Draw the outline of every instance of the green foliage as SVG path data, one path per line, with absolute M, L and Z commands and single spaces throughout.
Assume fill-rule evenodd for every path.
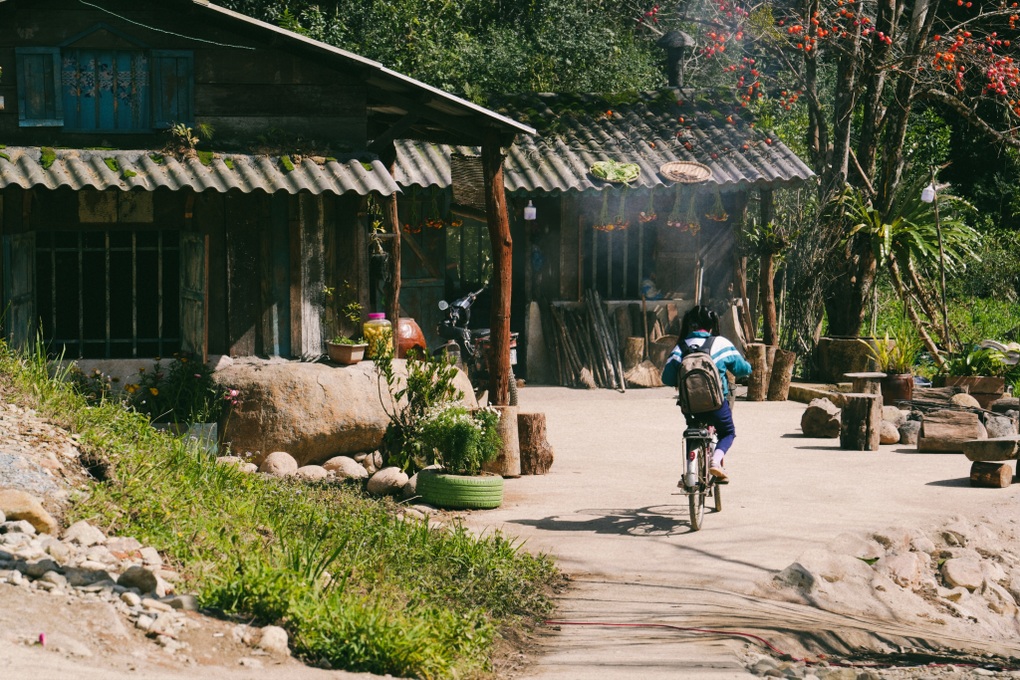
M 360 327 L 362 319 L 363 306 L 358 300 L 358 290 L 345 279 L 340 285 L 335 287 L 323 286 L 324 312 L 323 322 L 328 336 L 333 344 L 361 344 L 362 339 L 355 340 L 354 335 Z
M 41 147 L 41 153 L 40 164 L 44 169 L 48 169 L 56 161 L 56 153 L 54 149 L 50 147 Z
M 87 404 L 96 405 L 112 400 L 120 402 L 119 394 L 115 389 L 116 379 L 104 373 L 98 368 L 87 374 L 75 364 L 70 366 L 66 374 L 66 378 L 73 390 L 84 398 Z
M 347 670 L 416 678 L 484 677 L 497 636 L 513 636 L 524 620 L 536 620 L 552 611 L 546 585 L 557 574 L 551 560 L 526 554 L 515 543 L 496 532 L 479 539 L 457 525 L 447 530 L 431 529 L 427 523 L 399 520 L 392 503 L 369 499 L 356 490 L 336 485 L 261 478 L 215 462 L 191 444 L 153 431 L 145 417 L 110 402 L 91 407 L 58 376 L 52 378 L 44 353 L 22 358 L 0 343 L 0 378 L 9 388 L 4 397 L 35 409 L 78 435 L 82 449 L 112 463 L 116 474 L 73 498 L 67 520 L 86 519 L 119 535 L 130 535 L 160 550 L 183 576 L 183 587 L 198 594 L 202 606 L 219 608 L 229 615 L 258 623 L 282 625 L 290 632 L 294 654 L 309 663 Z
M 946 365 L 946 373 L 951 376 L 980 376 L 1003 377 L 1009 372 L 1010 366 L 1006 364 L 1002 353 L 996 349 L 975 347 L 970 351 L 952 356 Z
M 158 359 L 150 371 L 141 368 L 139 383 L 125 386 L 125 391 L 129 393 L 131 406 L 138 412 L 147 415 L 153 423 L 189 423 L 216 422 L 223 411 L 237 395 L 235 390 L 225 390 L 213 380 L 211 367 L 187 354 L 175 354 L 166 369 Z
M 492 408 L 478 409 L 472 413 L 465 406 L 441 403 L 430 411 L 425 413 L 418 426 L 417 436 L 421 443 L 421 449 L 425 456 L 424 465 L 439 464 L 448 474 L 475 475 L 481 472 L 482 465 L 495 459 L 500 450 L 501 440 L 497 429 L 500 413 Z
M 867 346 L 869 354 L 877 363 L 880 371 L 892 374 L 910 373 L 918 359 L 923 348 L 923 344 L 919 336 L 909 324 L 901 323 L 891 336 L 888 330 L 884 333 L 884 337 L 869 343 L 862 340 Z
M 458 370 L 446 356 L 432 357 L 425 355 L 419 358 L 417 352 L 409 351 L 406 362 L 407 376 L 402 386 L 393 368 L 392 349 L 381 347 L 376 349 L 373 359 L 381 381 L 385 382 L 391 403 L 389 414 L 390 421 L 384 434 L 383 447 L 390 463 L 410 473 L 414 473 L 426 466 L 433 455 L 421 437 L 421 427 L 427 415 L 463 399 L 463 393 L 453 385 Z

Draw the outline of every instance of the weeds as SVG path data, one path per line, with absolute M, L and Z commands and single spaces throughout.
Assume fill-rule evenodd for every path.
M 108 461 L 116 473 L 76 500 L 69 513 L 70 522 L 83 518 L 115 534 L 131 535 L 161 550 L 184 576 L 186 589 L 198 593 L 202 606 L 286 627 L 291 635 L 293 652 L 312 663 L 350 670 L 422 678 L 476 677 L 487 672 L 495 638 L 549 612 L 548 585 L 556 570 L 548 558 L 532 556 L 498 533 L 478 539 L 461 527 L 436 531 L 423 522 L 398 520 L 391 503 L 368 499 L 355 489 L 246 475 L 231 466 L 218 465 L 187 443 L 153 431 L 146 417 L 110 401 L 89 407 L 83 397 L 49 374 L 45 356 L 22 357 L 0 343 L 0 380 L 10 387 L 8 397 L 33 407 L 78 435 L 83 449 Z

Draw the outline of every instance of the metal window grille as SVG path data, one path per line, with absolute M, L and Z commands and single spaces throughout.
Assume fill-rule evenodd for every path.
M 36 252 L 36 276 L 37 304 L 45 336 L 56 351 L 63 348 L 66 358 L 123 358 L 165 356 L 178 350 L 180 345 L 179 278 L 179 237 L 177 231 L 159 230 L 134 231 L 124 230 L 90 230 L 86 231 L 45 231 L 37 233 Z

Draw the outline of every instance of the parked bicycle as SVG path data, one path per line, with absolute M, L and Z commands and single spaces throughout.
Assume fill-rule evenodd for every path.
M 685 461 L 684 473 L 678 485 L 681 494 L 688 496 L 691 530 L 698 531 L 703 526 L 704 510 L 707 497 L 713 498 L 716 513 L 722 511 L 721 486 L 716 479 L 709 471 L 717 438 L 714 426 L 695 423 L 693 427 L 688 427 L 683 434 Z

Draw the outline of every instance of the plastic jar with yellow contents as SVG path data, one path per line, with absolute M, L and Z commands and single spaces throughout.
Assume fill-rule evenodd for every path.
M 374 358 L 377 354 L 380 345 L 385 348 L 385 351 L 392 352 L 393 346 L 393 334 L 392 325 L 390 321 L 386 319 L 385 313 L 368 313 L 368 319 L 363 326 L 363 333 L 364 339 L 368 346 L 366 350 L 366 358 Z

